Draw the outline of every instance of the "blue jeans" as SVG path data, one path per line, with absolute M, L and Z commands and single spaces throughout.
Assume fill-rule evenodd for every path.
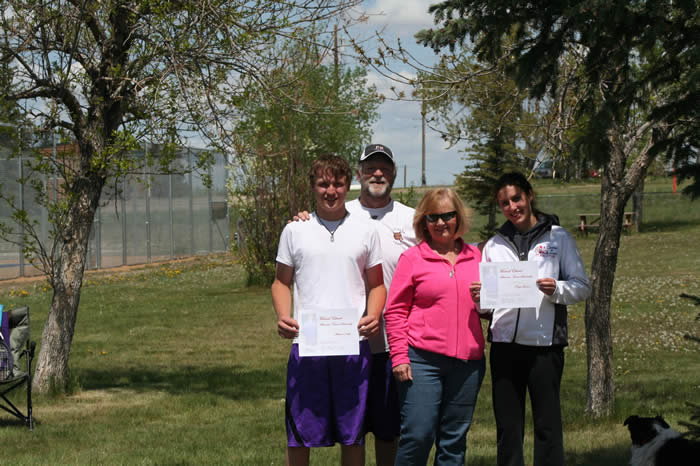
M 466 449 L 466 436 L 470 426 L 479 391 L 485 372 L 485 359 L 465 361 L 431 352 L 409 347 L 409 357 L 413 381 L 399 383 L 399 392 L 401 407 L 401 434 L 396 461 L 397 466 L 426 465 L 433 442 L 436 446 L 435 465 L 464 465 Z

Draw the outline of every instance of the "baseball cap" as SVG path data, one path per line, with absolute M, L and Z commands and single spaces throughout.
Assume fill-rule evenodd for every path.
M 384 145 L 380 144 L 370 144 L 365 147 L 360 157 L 359 161 L 362 162 L 367 159 L 371 156 L 375 154 L 382 154 L 388 157 L 389 160 L 394 164 L 395 164 L 392 152 L 390 148 Z

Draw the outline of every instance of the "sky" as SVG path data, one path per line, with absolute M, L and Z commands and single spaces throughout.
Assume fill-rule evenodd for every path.
M 400 187 L 404 186 L 404 165 L 406 173 L 406 186 L 421 186 L 421 125 L 420 104 L 416 102 L 400 102 L 388 100 L 379 107 L 380 117 L 373 127 L 373 143 L 381 143 L 390 147 L 394 154 L 398 169 L 395 186 Z M 363 6 L 369 17 L 368 23 L 362 27 L 362 34 L 370 34 L 375 31 L 384 29 L 383 36 L 389 44 L 394 45 L 399 37 L 403 46 L 408 49 L 427 65 L 437 61 L 436 56 L 431 49 L 418 45 L 413 37 L 417 31 L 434 26 L 432 16 L 427 13 L 428 6 L 433 2 L 426 0 L 365 0 Z M 448 149 L 446 144 L 437 133 L 426 127 L 426 185 L 454 184 L 455 175 L 463 171 L 465 161 L 459 147 Z M 368 77 L 369 82 L 377 86 L 379 92 L 387 96 L 393 95 L 389 88 L 398 84 L 380 76 L 376 71 L 370 71 Z M 415 71 L 408 66 L 398 64 L 397 68 L 409 75 L 415 75 Z
M 371 68 L 368 72 L 368 82 L 377 86 L 378 92 L 386 96 L 387 100 L 379 107 L 379 118 L 373 126 L 373 138 L 366 143 L 379 143 L 389 146 L 393 151 L 398 170 L 395 186 L 421 186 L 421 126 L 420 103 L 412 101 L 398 101 L 390 99 L 394 94 L 389 88 L 393 86 L 400 88 L 410 95 L 412 90 L 409 86 L 402 86 L 382 76 Z M 420 30 L 433 26 L 433 18 L 427 13 L 428 6 L 438 0 L 364 0 L 352 16 L 357 16 L 366 12 L 368 20 L 351 31 L 355 37 L 367 39 L 373 36 L 377 31 L 381 31 L 384 39 L 389 45 L 397 45 L 397 40 L 425 65 L 433 65 L 438 59 L 431 49 L 416 44 L 414 34 Z M 431 185 L 453 184 L 455 175 L 463 171 L 465 162 L 459 146 L 447 149 L 446 144 L 437 133 L 426 126 L 426 184 Z M 415 69 L 400 63 L 394 68 L 406 76 L 415 76 Z M 196 136 L 192 145 L 199 146 L 203 145 Z
M 395 186 L 421 186 L 421 125 L 420 102 L 400 101 L 388 99 L 395 94 L 389 88 L 393 86 L 403 89 L 409 96 L 412 89 L 408 86 L 403 87 L 370 69 L 368 73 L 368 83 L 376 85 L 379 92 L 388 98 L 379 108 L 379 118 L 373 126 L 373 138 L 366 143 L 379 143 L 389 146 L 393 151 L 398 170 Z M 382 36 L 389 45 L 396 45 L 398 40 L 425 65 L 432 65 L 438 59 L 431 49 L 418 45 L 413 36 L 417 31 L 433 26 L 432 16 L 427 13 L 428 6 L 438 0 L 364 0 L 352 16 L 357 16 L 366 12 L 368 20 L 351 31 L 355 37 L 368 39 L 378 31 L 382 31 Z M 448 149 L 438 134 L 426 126 L 426 184 L 431 185 L 453 184 L 455 176 L 463 170 L 465 162 L 459 147 Z M 415 69 L 403 64 L 397 64 L 395 69 L 407 76 L 415 76 Z M 195 136 L 193 146 L 203 146 L 202 141 Z

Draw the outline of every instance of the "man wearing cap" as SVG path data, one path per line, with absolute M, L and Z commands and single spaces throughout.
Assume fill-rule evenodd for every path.
M 359 217 L 376 220 L 382 250 L 384 283 L 388 291 L 399 257 L 403 251 L 417 244 L 413 226 L 414 209 L 392 199 L 391 192 L 397 171 L 392 151 L 384 144 L 370 144 L 365 147 L 360 156 L 356 174 L 361 186 L 360 197 L 345 204 L 347 211 Z M 397 441 L 400 431 L 400 417 L 397 387 L 394 380 L 383 318 L 380 321 L 381 329 L 379 333 L 369 339 L 373 357 L 366 417 L 366 430 L 374 434 L 376 465 L 381 466 L 394 465 L 397 448 Z M 308 220 L 308 213 L 300 213 L 299 217 L 304 220 Z
M 397 171 L 392 151 L 387 146 L 380 144 L 371 144 L 365 147 L 360 157 L 356 174 L 361 186 L 360 197 L 347 203 L 346 208 L 349 212 L 362 215 L 377 221 L 377 225 L 382 249 L 384 282 L 388 292 L 399 257 L 403 251 L 417 244 L 413 226 L 414 209 L 392 199 L 391 192 Z M 397 387 L 393 375 L 383 317 L 380 321 L 381 331 L 369 341 L 373 356 L 372 371 L 370 377 L 370 388 L 366 418 L 367 431 L 374 433 L 376 462 L 378 466 L 393 465 L 397 449 L 397 441 L 400 431 L 400 417 Z

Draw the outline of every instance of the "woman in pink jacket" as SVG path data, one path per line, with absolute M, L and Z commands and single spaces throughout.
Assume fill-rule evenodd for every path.
M 483 335 L 479 317 L 469 291 L 469 285 L 478 278 L 478 267 L 481 255 L 477 247 L 463 243 L 461 236 L 468 231 L 470 220 L 462 202 L 452 189 L 440 188 L 426 193 L 416 210 L 413 225 L 419 244 L 401 254 L 392 282 L 385 313 L 385 319 L 394 374 L 399 383 L 401 410 L 401 433 L 396 465 L 425 465 L 434 442 L 436 446 L 435 465 L 464 465 L 466 449 L 466 437 L 485 370 Z

